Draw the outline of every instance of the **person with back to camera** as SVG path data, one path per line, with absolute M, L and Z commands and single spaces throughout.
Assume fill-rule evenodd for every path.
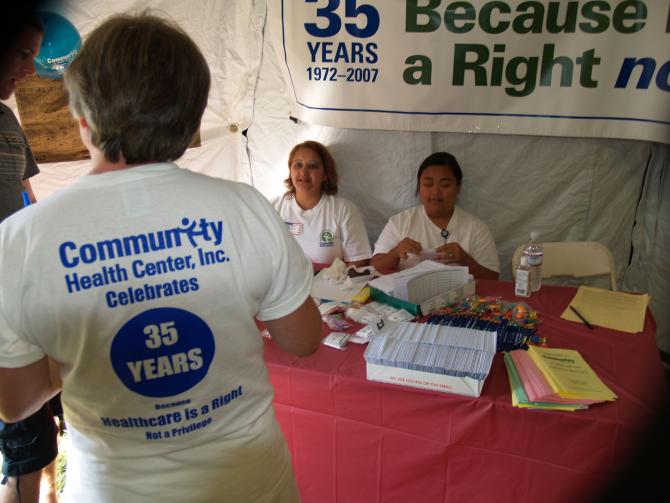
M 366 228 L 358 208 L 348 200 L 336 196 L 338 189 L 338 178 L 334 160 L 325 146 L 315 141 L 306 141 L 293 147 L 288 157 L 289 177 L 284 181 L 288 190 L 284 195 L 274 199 L 272 203 L 303 250 L 308 259 L 314 264 L 329 265 L 337 258 L 341 259 L 349 266 L 367 266 L 372 255 Z
M 312 268 L 268 201 L 252 187 L 191 172 L 172 163 L 182 156 L 200 125 L 210 88 L 210 73 L 202 53 L 188 35 L 171 22 L 145 13 L 136 16 L 120 15 L 107 19 L 87 37 L 78 56 L 67 68 L 64 77 L 72 111 L 91 157 L 91 172 L 50 197 L 11 216 L 0 227 L 0 417 L 11 422 L 30 415 L 58 390 L 62 376 L 62 400 L 70 436 L 64 501 L 69 502 L 299 502 L 288 449 L 274 416 L 272 388 L 263 359 L 264 343 L 253 318 L 264 321 L 277 346 L 295 355 L 309 355 L 320 346 L 321 319 L 310 296 Z
M 36 503 L 40 501 L 57 502 L 56 485 L 57 428 L 53 418 L 55 412 L 50 405 L 59 406 L 59 399 L 56 395 L 49 404 L 45 403 L 42 407 L 27 418 L 14 422 L 0 421 L 0 450 L 2 454 L 2 482 L 0 486 L 0 503 Z M 10 108 L 0 102 L 0 222 L 25 206 L 24 195 L 30 203 L 36 202 L 29 179 L 39 173 L 39 169 L 19 123 Z M 2 35 L 7 38 L 7 46 L 3 44 L 0 62 L 0 99 L 7 101 L 15 91 L 19 81 L 35 73 L 34 58 L 39 51 L 44 34 L 44 27 L 38 18 L 28 8 L 17 20 L 16 24 L 8 28 Z M 42 479 L 48 491 L 41 492 Z
M 497 279 L 500 268 L 499 260 L 493 236 L 484 222 L 455 205 L 462 183 L 462 171 L 454 156 L 444 151 L 430 154 L 421 164 L 417 173 L 417 192 L 422 204 L 403 211 L 391 217 L 376 242 L 371 265 L 381 271 L 402 269 L 416 265 L 421 254 L 441 263 L 467 266 L 475 278 Z

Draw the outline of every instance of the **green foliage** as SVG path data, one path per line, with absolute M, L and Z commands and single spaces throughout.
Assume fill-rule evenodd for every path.
M 65 484 L 66 470 L 67 466 L 66 445 L 69 440 L 67 432 L 64 432 L 59 438 L 59 452 L 56 461 L 56 484 L 57 494 L 60 495 L 64 488 Z

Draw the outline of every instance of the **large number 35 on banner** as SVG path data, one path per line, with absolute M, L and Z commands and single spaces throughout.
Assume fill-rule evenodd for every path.
M 670 45 L 658 43 L 670 34 L 670 2 L 637 0 L 524 2 L 515 1 L 457 2 L 446 0 L 276 0 L 269 3 L 273 39 L 293 101 L 291 113 L 304 121 L 336 127 L 382 129 L 629 138 L 665 142 L 670 141 L 670 107 L 666 106 L 670 89 Z

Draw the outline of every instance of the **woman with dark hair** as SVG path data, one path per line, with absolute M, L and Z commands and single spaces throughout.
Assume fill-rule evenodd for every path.
M 274 206 L 301 247 L 307 258 L 314 264 L 329 265 L 338 257 L 351 266 L 364 266 L 369 264 L 371 250 L 366 229 L 359 211 L 353 203 L 336 195 L 338 178 L 333 158 L 324 145 L 315 141 L 306 141 L 293 147 L 288 158 L 289 175 L 285 182 L 288 192 L 273 201 Z
M 421 260 L 427 258 L 446 264 L 465 265 L 476 278 L 497 279 L 500 268 L 499 260 L 493 236 L 484 222 L 455 205 L 462 183 L 462 171 L 454 156 L 445 152 L 437 152 L 427 157 L 421 164 L 417 173 L 417 191 L 421 204 L 392 216 L 376 242 L 372 264 L 378 270 L 404 269 L 415 265 Z

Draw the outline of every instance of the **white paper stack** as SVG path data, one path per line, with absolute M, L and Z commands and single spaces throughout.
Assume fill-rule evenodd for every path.
M 416 277 L 428 273 L 443 270 L 447 270 L 450 266 L 430 260 L 426 260 L 413 267 L 390 274 L 381 276 L 372 280 L 369 284 L 389 295 L 403 300 L 407 300 L 406 295 L 406 288 L 407 282 Z
M 431 272 L 417 276 L 406 282 L 405 289 L 407 300 L 414 303 L 420 303 L 429 298 L 452 289 L 460 287 L 468 282 L 469 278 L 468 267 L 457 266 L 447 270 Z
M 365 359 L 368 364 L 385 366 L 456 377 L 468 377 L 482 382 L 488 375 L 496 350 L 496 333 L 468 328 L 402 322 L 393 325 L 390 329 L 373 335 L 365 353 Z
M 462 288 L 473 280 L 467 267 L 447 265 L 429 260 L 426 260 L 411 268 L 374 279 L 368 284 L 395 298 L 415 304 L 420 304 L 439 295 L 452 290 Z

